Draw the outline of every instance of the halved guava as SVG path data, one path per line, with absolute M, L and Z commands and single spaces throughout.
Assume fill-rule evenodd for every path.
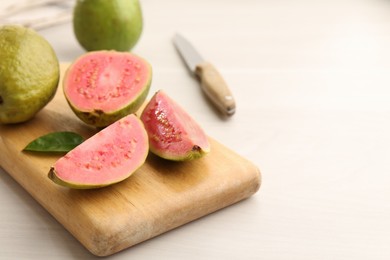
M 177 161 L 189 160 L 199 158 L 206 154 L 210 151 L 210 145 L 207 137 L 204 131 L 194 119 L 178 104 L 165 93 L 160 90 L 151 99 L 146 106 L 141 115 L 141 119 L 143 122 L 149 138 L 150 151 L 155 154 L 165 159 Z
M 97 51 L 87 53 L 81 56 L 71 64 L 64 76 L 63 87 L 65 96 L 71 108 L 80 119 L 86 123 L 98 127 L 104 127 L 129 114 L 136 112 L 145 100 L 150 88 L 152 76 L 152 70 L 150 64 L 142 58 L 134 54 L 128 52 L 106 51 Z
M 119 182 L 127 178 L 143 165 L 149 152 L 148 137 L 143 124 L 140 119 L 133 114 L 131 114 L 110 125 L 88 139 L 59 159 L 55 163 L 51 168 L 48 177 L 56 183 L 66 187 L 82 189 L 95 188 L 106 186 Z

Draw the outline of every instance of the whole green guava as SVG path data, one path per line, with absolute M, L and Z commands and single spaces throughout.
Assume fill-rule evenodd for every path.
M 29 120 L 49 102 L 53 97 L 57 89 L 60 75 L 59 63 L 56 55 L 50 44 L 41 36 L 33 30 L 17 25 L 5 25 L 0 27 L 0 124 L 5 124 L 20 123 Z
M 143 18 L 140 4 L 138 0 L 78 0 L 75 6 L 73 16 L 73 27 L 76 38 L 82 47 L 88 51 L 101 50 L 106 50 L 129 51 L 136 45 L 141 35 L 143 27 Z

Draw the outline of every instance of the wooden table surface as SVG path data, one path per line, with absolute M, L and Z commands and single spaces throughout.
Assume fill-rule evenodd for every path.
M 187 1 L 171 0 L 141 0 L 144 14 L 144 30 L 141 39 L 133 51 L 149 60 L 154 70 L 152 90 L 163 89 L 184 106 L 212 137 L 256 164 L 262 172 L 262 185 L 258 193 L 246 200 L 114 255 L 109 259 L 390 259 L 390 37 L 390 2 L 383 0 L 302 0 L 290 1 L 240 0 Z M 0 168 L 0 259 L 96 259 L 5 172 Z M 220 69 L 236 98 L 238 112 L 228 120 L 221 118 L 204 98 L 196 81 L 187 71 L 172 44 L 172 36 L 179 31 L 195 44 L 204 57 Z M 53 45 L 60 60 L 64 62 L 73 60 L 84 52 L 74 39 L 71 22 L 38 31 Z M 1 0 L 0 8 L 12 2 Z M 43 8 L 41 15 L 49 11 Z

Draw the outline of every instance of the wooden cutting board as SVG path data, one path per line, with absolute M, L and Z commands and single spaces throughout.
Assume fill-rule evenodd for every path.
M 201 159 L 188 162 L 170 162 L 149 154 L 146 163 L 128 179 L 120 183 L 104 188 L 92 190 L 74 190 L 56 185 L 47 176 L 50 166 L 62 155 L 47 155 L 22 152 L 23 148 L 32 140 L 42 135 L 56 131 L 74 131 L 87 138 L 95 133 L 95 129 L 83 124 L 71 111 L 64 98 L 61 86 L 52 102 L 28 122 L 16 125 L 0 126 L 0 165 L 50 213 L 92 253 L 99 256 L 109 255 L 156 236 L 184 224 L 244 199 L 255 193 L 260 187 L 260 173 L 257 167 L 250 162 L 211 138 L 211 152 Z M 67 65 L 62 65 L 62 75 Z

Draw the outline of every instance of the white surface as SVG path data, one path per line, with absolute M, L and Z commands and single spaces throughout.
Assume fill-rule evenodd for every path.
M 151 93 L 160 88 L 164 89 L 193 115 L 211 136 L 255 163 L 262 172 L 263 182 L 259 192 L 249 199 L 114 255 L 109 259 L 390 259 L 390 76 L 390 2 L 383 0 L 325 0 L 321 1 L 211 0 L 186 1 L 174 0 L 142 0 L 145 26 L 141 40 L 133 51 L 148 59 L 153 64 L 154 76 Z M 10 177 L 0 169 L 0 259 L 95 259 L 82 246 Z M 178 31 L 188 37 L 209 60 L 219 68 L 235 95 L 237 103 L 237 113 L 228 121 L 217 116 L 204 99 L 196 81 L 190 76 L 172 45 L 171 38 Z M 54 47 L 61 61 L 71 61 L 84 52 L 75 40 L 70 23 L 40 31 Z

